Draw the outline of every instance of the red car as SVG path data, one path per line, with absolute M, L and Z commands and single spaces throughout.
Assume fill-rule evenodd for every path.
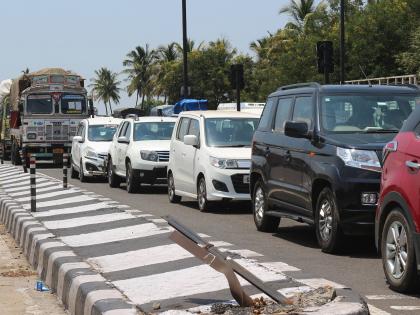
M 387 144 L 384 149 L 383 156 L 384 161 L 381 184 L 381 190 L 376 217 L 375 232 L 375 238 L 377 247 L 381 253 L 384 271 L 390 287 L 396 291 L 405 292 L 412 290 L 418 283 L 418 275 L 420 271 L 420 106 L 416 106 L 416 108 L 405 122 L 400 132 L 393 141 Z

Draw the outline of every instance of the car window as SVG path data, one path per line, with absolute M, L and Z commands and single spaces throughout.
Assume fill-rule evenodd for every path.
M 195 119 L 191 119 L 191 121 L 188 132 L 188 135 L 193 135 L 197 136 L 198 139 L 199 135 L 199 121 Z
M 415 133 L 417 137 L 420 137 L 420 123 L 416 126 L 415 131 Z
M 119 137 L 123 136 L 125 134 L 128 123 L 129 122 L 124 122 L 120 129 L 118 136 Z
M 273 115 L 272 115 L 274 107 L 277 102 L 277 98 L 269 98 L 266 104 L 259 122 L 258 129 L 259 130 L 270 130 L 272 125 L 272 121 Z
M 177 134 L 177 139 L 181 141 L 183 141 L 184 137 L 187 133 L 189 125 L 189 123 L 190 119 L 188 118 L 182 117 L 178 127 Z
M 84 124 L 80 123 L 77 130 L 76 135 L 78 136 L 82 136 L 82 129 L 83 125 Z
M 130 139 L 131 133 L 131 123 L 127 123 L 127 126 L 124 134 L 127 139 Z
M 312 96 L 306 96 L 302 97 L 297 97 L 295 101 L 295 104 L 293 112 L 293 116 L 292 120 L 295 121 L 305 122 L 307 123 L 309 128 L 313 127 L 312 126 L 313 114 L 313 107 Z
M 293 100 L 292 98 L 283 98 L 279 100 L 276 113 L 274 130 L 279 132 L 283 132 L 284 130 L 284 123 L 289 119 Z

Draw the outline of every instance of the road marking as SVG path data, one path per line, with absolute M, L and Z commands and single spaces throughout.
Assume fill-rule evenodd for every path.
M 82 202 L 95 200 L 95 199 L 85 196 L 74 196 L 76 197 L 72 197 L 66 198 L 53 200 L 51 201 L 37 202 L 37 208 L 47 207 L 60 205 L 72 203 Z M 31 209 L 29 204 L 25 204 L 24 203 L 23 208 L 27 209 Z
M 79 218 L 51 221 L 46 221 L 42 223 L 49 229 L 63 229 L 83 226 L 102 223 L 113 222 L 126 219 L 134 219 L 135 217 L 129 214 L 125 213 L 113 213 L 109 214 L 102 214 L 94 216 L 90 216 Z
M 210 241 L 209 243 L 215 246 L 216 247 L 226 247 L 233 246 L 233 244 L 227 242 L 221 241 Z
M 313 290 L 313 288 L 308 286 L 299 286 L 295 287 L 283 288 L 279 290 L 278 291 L 278 292 L 284 295 L 289 298 L 290 298 L 297 295 L 297 294 L 307 292 Z
M 76 193 L 80 192 L 79 191 L 74 189 L 67 189 L 69 190 L 65 190 L 59 191 L 46 193 L 42 194 L 38 194 L 38 190 L 36 197 L 37 201 L 40 200 L 58 196 L 62 195 L 66 195 Z M 26 202 L 31 200 L 31 199 L 30 195 L 29 197 L 25 197 L 17 198 L 16 201 L 21 202 Z
M 411 311 L 420 310 L 420 306 L 390 306 L 391 309 L 402 311 Z
M 316 288 L 327 286 L 330 286 L 337 289 L 346 288 L 344 285 L 336 283 L 335 282 L 320 278 L 312 278 L 310 279 L 294 279 L 297 281 L 311 287 Z
M 22 181 L 27 178 L 28 179 L 29 179 L 29 175 L 25 174 L 20 174 L 22 175 L 18 175 L 11 177 L 13 178 L 7 179 L 0 178 L 0 182 L 4 185 L 4 184 L 8 184 L 10 183 Z M 11 175 L 7 176 L 8 177 Z
M 29 177 L 27 183 L 23 182 L 15 183 L 7 185 L 7 187 L 5 187 L 5 190 L 6 192 L 13 191 L 13 190 L 9 188 L 14 187 L 16 188 L 21 187 L 27 187 L 29 190 Z M 37 187 L 41 187 L 40 184 L 44 184 L 46 183 L 50 184 L 51 182 L 50 180 L 42 178 L 37 178 L 36 181 Z
M 43 188 L 38 188 L 37 186 L 37 191 L 36 189 L 37 194 L 41 192 L 46 192 L 57 189 L 62 189 L 62 185 L 53 185 L 55 186 L 51 186 Z M 29 195 L 30 193 L 29 188 L 27 191 L 26 189 L 24 190 L 12 193 L 8 193 L 8 195 L 12 197 L 16 197 L 25 195 Z
M 404 299 L 418 299 L 415 297 L 410 296 L 395 294 L 391 295 L 366 295 L 365 297 L 370 300 L 379 300 Z
M 132 251 L 111 255 L 107 255 L 88 259 L 87 262 L 99 267 L 100 272 L 105 273 L 129 269 L 137 267 L 162 263 L 193 257 L 190 253 L 176 244 L 171 244 L 169 245 L 157 246 L 139 250 Z
M 85 205 L 74 207 L 65 208 L 61 209 L 51 210 L 41 212 L 33 213 L 31 214 L 36 218 L 42 218 L 59 215 L 70 214 L 82 213 L 84 212 L 93 211 L 112 208 L 108 203 L 104 202 L 100 203 L 98 203 Z
M 257 277 L 264 282 L 274 281 L 278 281 L 287 279 L 287 278 L 284 274 L 277 272 L 276 272 L 265 267 L 260 264 L 255 260 L 251 260 L 242 258 L 243 259 L 234 259 L 234 261 L 242 266 L 252 273 Z
M 262 257 L 263 255 L 259 253 L 250 250 L 244 249 L 235 249 L 221 248 L 217 248 L 222 252 L 224 252 L 228 254 L 240 255 L 242 257 L 247 258 L 258 257 Z
M 101 244 L 105 243 L 125 240 L 150 236 L 160 234 L 167 233 L 174 230 L 171 228 L 158 228 L 155 224 L 151 223 L 146 223 L 144 224 L 124 227 L 113 229 L 105 230 L 98 232 L 89 233 L 70 236 L 61 237 L 60 239 L 65 243 L 73 247 L 93 245 Z
M 368 304 L 369 311 L 370 315 L 391 315 L 391 314 L 376 307 L 370 304 Z
M 301 269 L 295 267 L 282 262 L 266 262 L 260 264 L 267 268 L 279 272 L 287 272 L 300 271 Z

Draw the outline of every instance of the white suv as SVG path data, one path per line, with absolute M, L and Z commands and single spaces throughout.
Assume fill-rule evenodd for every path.
M 171 144 L 170 159 L 168 167 L 168 195 L 171 203 L 180 202 L 182 196 L 197 198 L 200 211 L 208 210 L 210 201 L 225 200 L 250 200 L 249 185 L 249 179 L 251 151 L 251 144 L 254 131 L 257 127 L 259 120 L 259 115 L 250 113 L 215 111 L 193 111 L 181 113 L 178 120 L 172 136 Z
M 96 117 L 82 120 L 79 124 L 76 134 L 73 138 L 71 152 L 71 177 L 76 178 L 78 174 L 80 179 L 83 183 L 87 177 L 100 176 L 106 176 L 106 166 L 105 162 L 110 144 L 113 138 L 115 132 L 122 119 L 107 117 Z
M 114 137 L 108 153 L 108 179 L 110 187 L 118 187 L 124 178 L 127 186 L 127 191 L 130 193 L 138 192 L 142 184 L 154 184 L 158 180 L 162 179 L 166 181 L 167 166 L 169 159 L 169 152 L 171 135 L 177 118 L 163 117 L 152 117 L 129 118 L 125 119 L 120 125 Z

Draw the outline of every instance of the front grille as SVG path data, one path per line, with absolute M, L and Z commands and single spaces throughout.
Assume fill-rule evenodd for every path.
M 250 191 L 248 183 L 244 183 L 244 174 L 233 174 L 235 175 L 231 175 L 231 178 L 235 192 L 238 193 L 245 193 L 249 194 Z
M 169 160 L 169 151 L 157 151 L 158 157 L 158 161 L 161 162 L 168 162 Z
M 63 140 L 68 140 L 69 138 L 69 129 L 68 125 L 47 125 L 46 128 L 46 140 L 56 141 Z

